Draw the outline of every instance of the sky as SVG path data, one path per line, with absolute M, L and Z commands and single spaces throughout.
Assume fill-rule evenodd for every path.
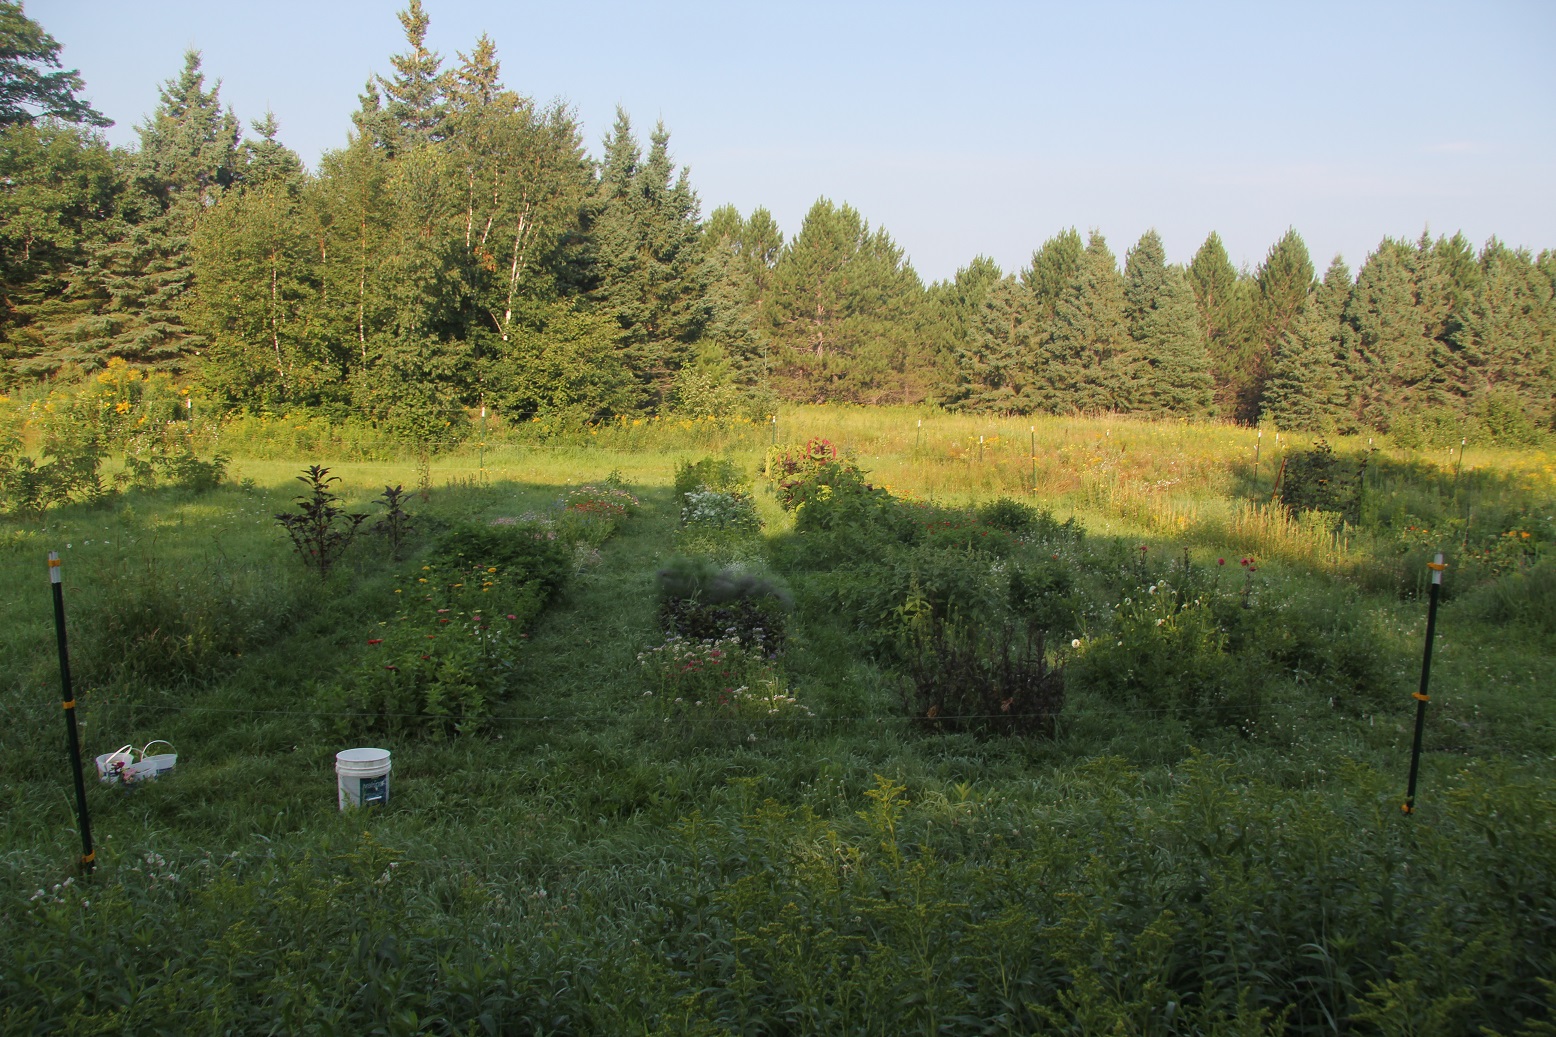
M 791 237 L 818 197 L 850 205 L 893 237 L 926 282 L 949 278 L 980 253 L 1017 272 L 1044 241 L 1067 227 L 1103 232 L 1118 258 L 1149 228 L 1162 234 L 1170 261 L 1187 262 L 1212 230 L 1220 234 L 1234 263 L 1253 270 L 1288 227 L 1303 235 L 1320 273 L 1338 252 L 1354 271 L 1383 238 L 1462 233 L 1477 246 L 1491 237 L 1536 251 L 1556 247 L 1556 7 L 1546 0 L 1261 3 L 1131 2 L 744 2 L 423 0 L 431 21 L 428 43 L 451 65 L 484 31 L 496 42 L 506 85 L 528 96 L 571 106 L 594 156 L 620 105 L 643 141 L 662 119 L 675 162 L 688 167 L 705 215 L 720 205 L 768 209 Z M 312 167 L 323 152 L 345 145 L 364 82 L 407 46 L 395 13 L 409 0 L 151 0 L 25 0 L 25 12 L 61 42 L 63 66 L 81 71 L 87 99 L 114 121 L 108 140 L 128 146 L 188 48 L 200 50 L 207 77 L 245 122 L 274 111 L 282 139 Z

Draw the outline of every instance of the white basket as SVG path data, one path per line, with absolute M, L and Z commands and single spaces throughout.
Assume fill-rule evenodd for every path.
M 163 745 L 172 750 L 172 744 L 164 740 L 154 740 L 138 751 L 131 745 L 125 745 L 114 751 L 97 757 L 96 762 L 100 780 L 105 783 L 130 785 L 142 781 L 154 779 L 173 768 L 177 760 L 176 752 L 149 754 L 151 745 Z

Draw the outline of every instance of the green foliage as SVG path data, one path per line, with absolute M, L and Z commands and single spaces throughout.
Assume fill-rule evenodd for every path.
M 1353 462 L 1340 459 L 1326 440 L 1321 436 L 1310 450 L 1294 452 L 1287 457 L 1279 491 L 1282 502 L 1294 510 L 1332 513 L 1352 523 L 1359 522 L 1367 461 L 1365 456 Z
M 0 127 L 32 124 L 40 118 L 107 127 L 113 123 L 77 95 L 84 83 L 76 70 L 61 70 L 60 44 L 37 23 L 25 15 L 21 0 L 0 1 Z
M 729 458 L 710 457 L 705 457 L 694 463 L 682 460 L 676 462 L 674 485 L 675 493 L 683 497 L 696 490 L 703 489 L 724 493 L 742 492 L 750 485 L 749 475 L 739 463 Z
M 773 722 L 813 715 L 784 686 L 781 673 L 761 640 L 750 641 L 735 633 L 696 641 L 673 633 L 664 642 L 637 655 L 650 688 L 642 695 L 650 712 L 663 723 L 743 725 L 725 728 L 728 733 L 756 740 L 748 725 L 758 721 L 766 730 L 773 730 Z
M 966 730 L 999 734 L 1052 736 L 1064 702 L 1063 673 L 1049 666 L 1042 630 L 1030 626 L 1022 635 L 1009 625 L 994 629 L 942 619 L 927 598 L 910 594 L 901 611 L 908 626 L 907 671 L 912 690 L 904 694 L 906 710 L 932 730 Z
M 339 503 L 340 497 L 329 488 L 340 478 L 328 475 L 330 469 L 312 464 L 299 479 L 308 487 L 309 492 L 294 499 L 296 511 L 277 513 L 275 517 L 291 539 L 295 550 L 306 566 L 325 579 L 353 541 L 361 524 L 368 517 L 364 514 L 348 513 Z
M 416 531 L 410 521 L 411 517 L 404 509 L 404 504 L 409 496 L 403 488 L 403 483 L 391 486 L 386 485 L 382 495 L 374 502 L 384 505 L 385 513 L 370 527 L 372 532 L 383 537 L 389 543 L 391 559 L 400 561 L 408 537 Z
M 22 450 L 20 441 L 13 438 L 8 442 L 0 441 L 0 510 L 16 513 L 41 515 L 47 509 L 75 501 L 89 503 L 97 501 L 105 492 L 99 472 L 103 458 L 97 443 L 89 438 L 77 437 L 65 439 L 51 437 L 44 445 L 42 463 L 36 461 Z
M 1107 632 L 1080 640 L 1075 660 L 1066 668 L 1074 684 L 1095 692 L 1124 707 L 1144 711 L 1159 717 L 1175 717 L 1199 729 L 1232 724 L 1251 734 L 1258 722 L 1261 686 L 1236 661 L 1215 611 L 1203 598 L 1191 598 L 1161 579 L 1138 592 L 1139 598 L 1127 595 L 1114 608 L 1113 622 Z
M 734 636 L 756 649 L 772 653 L 782 651 L 787 631 L 787 618 L 794 601 L 788 589 L 774 577 L 735 566 L 720 565 L 711 555 L 702 554 L 674 558 L 657 573 L 661 624 L 668 634 L 696 641 Z
M 380 623 L 356 672 L 322 694 L 319 703 L 328 712 L 347 712 L 350 719 L 339 724 L 342 733 L 364 731 L 441 735 L 474 733 L 489 725 L 495 705 L 507 689 L 525 629 L 546 606 L 551 588 L 546 577 L 511 563 L 485 565 L 461 557 L 456 564 L 426 565 L 413 578 L 401 576 L 395 592 L 397 608 L 391 618 Z M 513 539 L 523 539 L 524 532 L 511 532 Z

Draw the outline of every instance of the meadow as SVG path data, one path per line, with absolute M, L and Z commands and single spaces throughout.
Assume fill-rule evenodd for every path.
M 0 766 L 0 1031 L 9 1033 L 908 1034 L 1550 1034 L 1556 1031 L 1556 465 L 1549 451 L 1480 448 L 1422 453 L 1360 438 L 1327 441 L 1231 426 L 1107 418 L 998 420 L 896 408 L 807 407 L 765 421 L 652 419 L 581 428 L 491 423 L 440 454 L 407 452 L 359 427 L 293 417 L 186 424 L 106 459 L 91 499 L 11 498 L 1 519 Z M 166 738 L 180 754 L 172 773 L 126 787 L 88 781 L 97 870 L 83 877 L 64 738 L 45 554 L 60 551 L 85 757 Z M 368 516 L 326 567 L 306 565 L 276 515 L 296 512 L 315 464 L 336 507 Z M 358 744 L 390 748 L 394 767 L 387 809 L 339 811 L 333 753 Z M 1427 560 L 1447 555 L 1415 812 L 1403 812 L 1426 616 Z

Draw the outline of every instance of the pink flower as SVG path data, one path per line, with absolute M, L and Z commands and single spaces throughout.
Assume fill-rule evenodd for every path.
M 507 614 L 506 618 L 509 620 L 516 620 L 517 617 L 516 614 Z
M 1226 560 L 1224 557 L 1218 559 L 1218 564 L 1223 566 L 1226 564 Z

